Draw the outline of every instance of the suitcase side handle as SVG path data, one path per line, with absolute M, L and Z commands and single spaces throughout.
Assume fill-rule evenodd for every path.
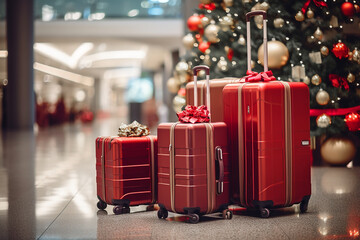
M 210 85 L 209 80 L 210 78 L 209 73 L 210 75 L 210 70 L 208 66 L 204 65 L 198 65 L 193 68 L 194 82 L 194 105 L 197 106 L 198 106 L 197 91 L 197 73 L 201 70 L 205 70 L 206 76 L 206 82 L 207 94 L 206 105 L 208 109 L 209 113 L 209 122 L 211 122 L 211 118 L 210 103 Z
M 218 175 L 217 173 L 218 179 L 216 179 L 217 190 L 217 194 L 219 195 L 223 193 L 224 189 L 223 184 L 224 186 L 224 168 L 223 157 L 222 150 L 220 146 L 217 146 L 215 149 L 215 153 L 216 159 L 214 160 L 218 161 L 219 167 L 218 169 L 219 171 Z
M 250 18 L 254 16 L 261 15 L 263 16 L 263 36 L 264 56 L 264 72 L 268 72 L 268 54 L 267 35 L 267 14 L 265 11 L 261 10 L 255 10 L 257 11 L 248 12 L 246 15 L 247 38 L 247 60 L 248 72 L 251 72 L 251 42 L 250 23 Z

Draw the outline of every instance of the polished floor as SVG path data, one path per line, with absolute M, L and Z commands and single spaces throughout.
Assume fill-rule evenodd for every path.
M 274 210 L 269 219 L 259 219 L 255 213 L 234 207 L 235 214 L 232 220 L 223 220 L 217 214 L 205 217 L 197 224 L 184 223 L 185 217 L 170 213 L 168 220 L 159 220 L 155 211 L 145 211 L 145 206 L 131 207 L 131 214 L 113 215 L 111 205 L 104 211 L 98 211 L 96 204 L 94 140 L 97 136 L 116 135 L 119 122 L 112 120 L 102 120 L 89 125 L 68 125 L 32 132 L 13 132 L 1 133 L 0 144 L 0 239 L 196 239 L 352 239 L 359 238 L 360 222 L 360 168 L 312 167 L 312 193 L 307 214 L 300 214 L 298 206 Z

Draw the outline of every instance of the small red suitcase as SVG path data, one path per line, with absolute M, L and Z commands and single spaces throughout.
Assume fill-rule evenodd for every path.
M 184 214 L 189 214 L 189 223 L 197 223 L 199 220 L 199 215 L 209 214 L 215 212 L 222 212 L 224 218 L 231 219 L 233 214 L 228 208 L 230 192 L 229 189 L 229 158 L 227 139 L 227 131 L 226 124 L 222 122 L 215 123 L 164 123 L 159 125 L 158 130 L 158 204 L 161 208 L 158 212 L 158 217 L 166 219 L 168 215 L 168 211 Z M 198 70 L 205 69 L 207 73 L 207 82 L 209 79 L 209 68 L 206 66 L 198 66 L 194 68 L 194 80 L 196 84 L 196 75 Z
M 105 209 L 108 204 L 115 205 L 113 211 L 115 214 L 128 213 L 130 210 L 129 206 L 144 204 L 151 204 L 156 202 L 156 178 L 157 146 L 157 137 L 153 136 L 144 136 L 142 137 L 98 137 L 96 140 L 96 171 L 97 193 L 99 201 L 96 206 L 100 209 Z
M 269 208 L 290 206 L 295 203 L 300 203 L 300 211 L 305 213 L 311 195 L 310 156 L 309 96 L 308 88 L 305 83 L 276 81 L 271 72 L 267 70 L 267 48 L 265 47 L 264 73 L 258 74 L 251 72 L 250 57 L 250 16 L 262 14 L 264 19 L 264 46 L 267 46 L 266 33 L 266 11 L 255 11 L 247 14 L 248 71 L 250 75 L 243 78 L 241 83 L 227 85 L 223 90 L 224 112 L 224 120 L 228 126 L 228 134 L 232 154 L 233 184 L 232 193 L 233 199 L 242 206 L 250 208 L 258 208 L 262 217 L 268 217 L 270 213 Z
M 221 79 L 214 79 L 210 80 L 210 96 L 211 118 L 212 122 L 223 122 L 223 105 L 222 90 L 227 84 L 239 82 L 241 80 L 238 78 L 223 78 Z M 203 81 L 198 81 L 197 86 L 197 100 L 200 105 L 205 105 L 206 100 L 207 96 L 206 91 L 206 80 L 201 80 Z M 186 101 L 187 105 L 194 105 L 194 82 L 191 82 L 186 85 Z

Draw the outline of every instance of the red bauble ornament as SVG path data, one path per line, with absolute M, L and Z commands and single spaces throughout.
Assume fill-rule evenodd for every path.
M 194 16 L 190 16 L 187 22 L 187 25 L 190 31 L 195 31 L 199 30 L 199 29 L 201 25 L 201 17 L 197 15 L 192 15 Z
M 340 43 L 334 44 L 332 51 L 336 57 L 340 59 L 345 58 L 347 58 L 348 57 L 349 49 L 344 43 L 338 42 Z
M 354 5 L 352 3 L 348 2 L 344 2 L 341 6 L 341 10 L 344 15 L 348 17 L 350 17 L 354 15 L 355 11 Z
M 206 50 L 210 47 L 211 43 L 210 42 L 206 42 L 204 41 L 200 43 L 198 48 L 201 52 L 205 53 Z
M 232 61 L 233 55 L 234 55 L 234 51 L 230 48 L 228 52 L 227 56 L 230 61 Z
M 345 121 L 347 126 L 350 131 L 356 131 L 360 130 L 360 114 L 356 113 L 351 113 L 347 115 L 346 116 Z

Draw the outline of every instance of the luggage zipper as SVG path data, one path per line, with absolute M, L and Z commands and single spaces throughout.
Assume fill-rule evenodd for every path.
M 218 178 L 220 179 L 216 179 L 217 189 L 217 194 L 219 195 L 223 193 L 224 189 L 224 169 L 223 158 L 223 154 L 222 150 L 220 146 L 218 146 L 215 148 L 216 158 L 215 160 L 218 161 L 218 167 L 219 165 L 218 171 L 219 169 Z

